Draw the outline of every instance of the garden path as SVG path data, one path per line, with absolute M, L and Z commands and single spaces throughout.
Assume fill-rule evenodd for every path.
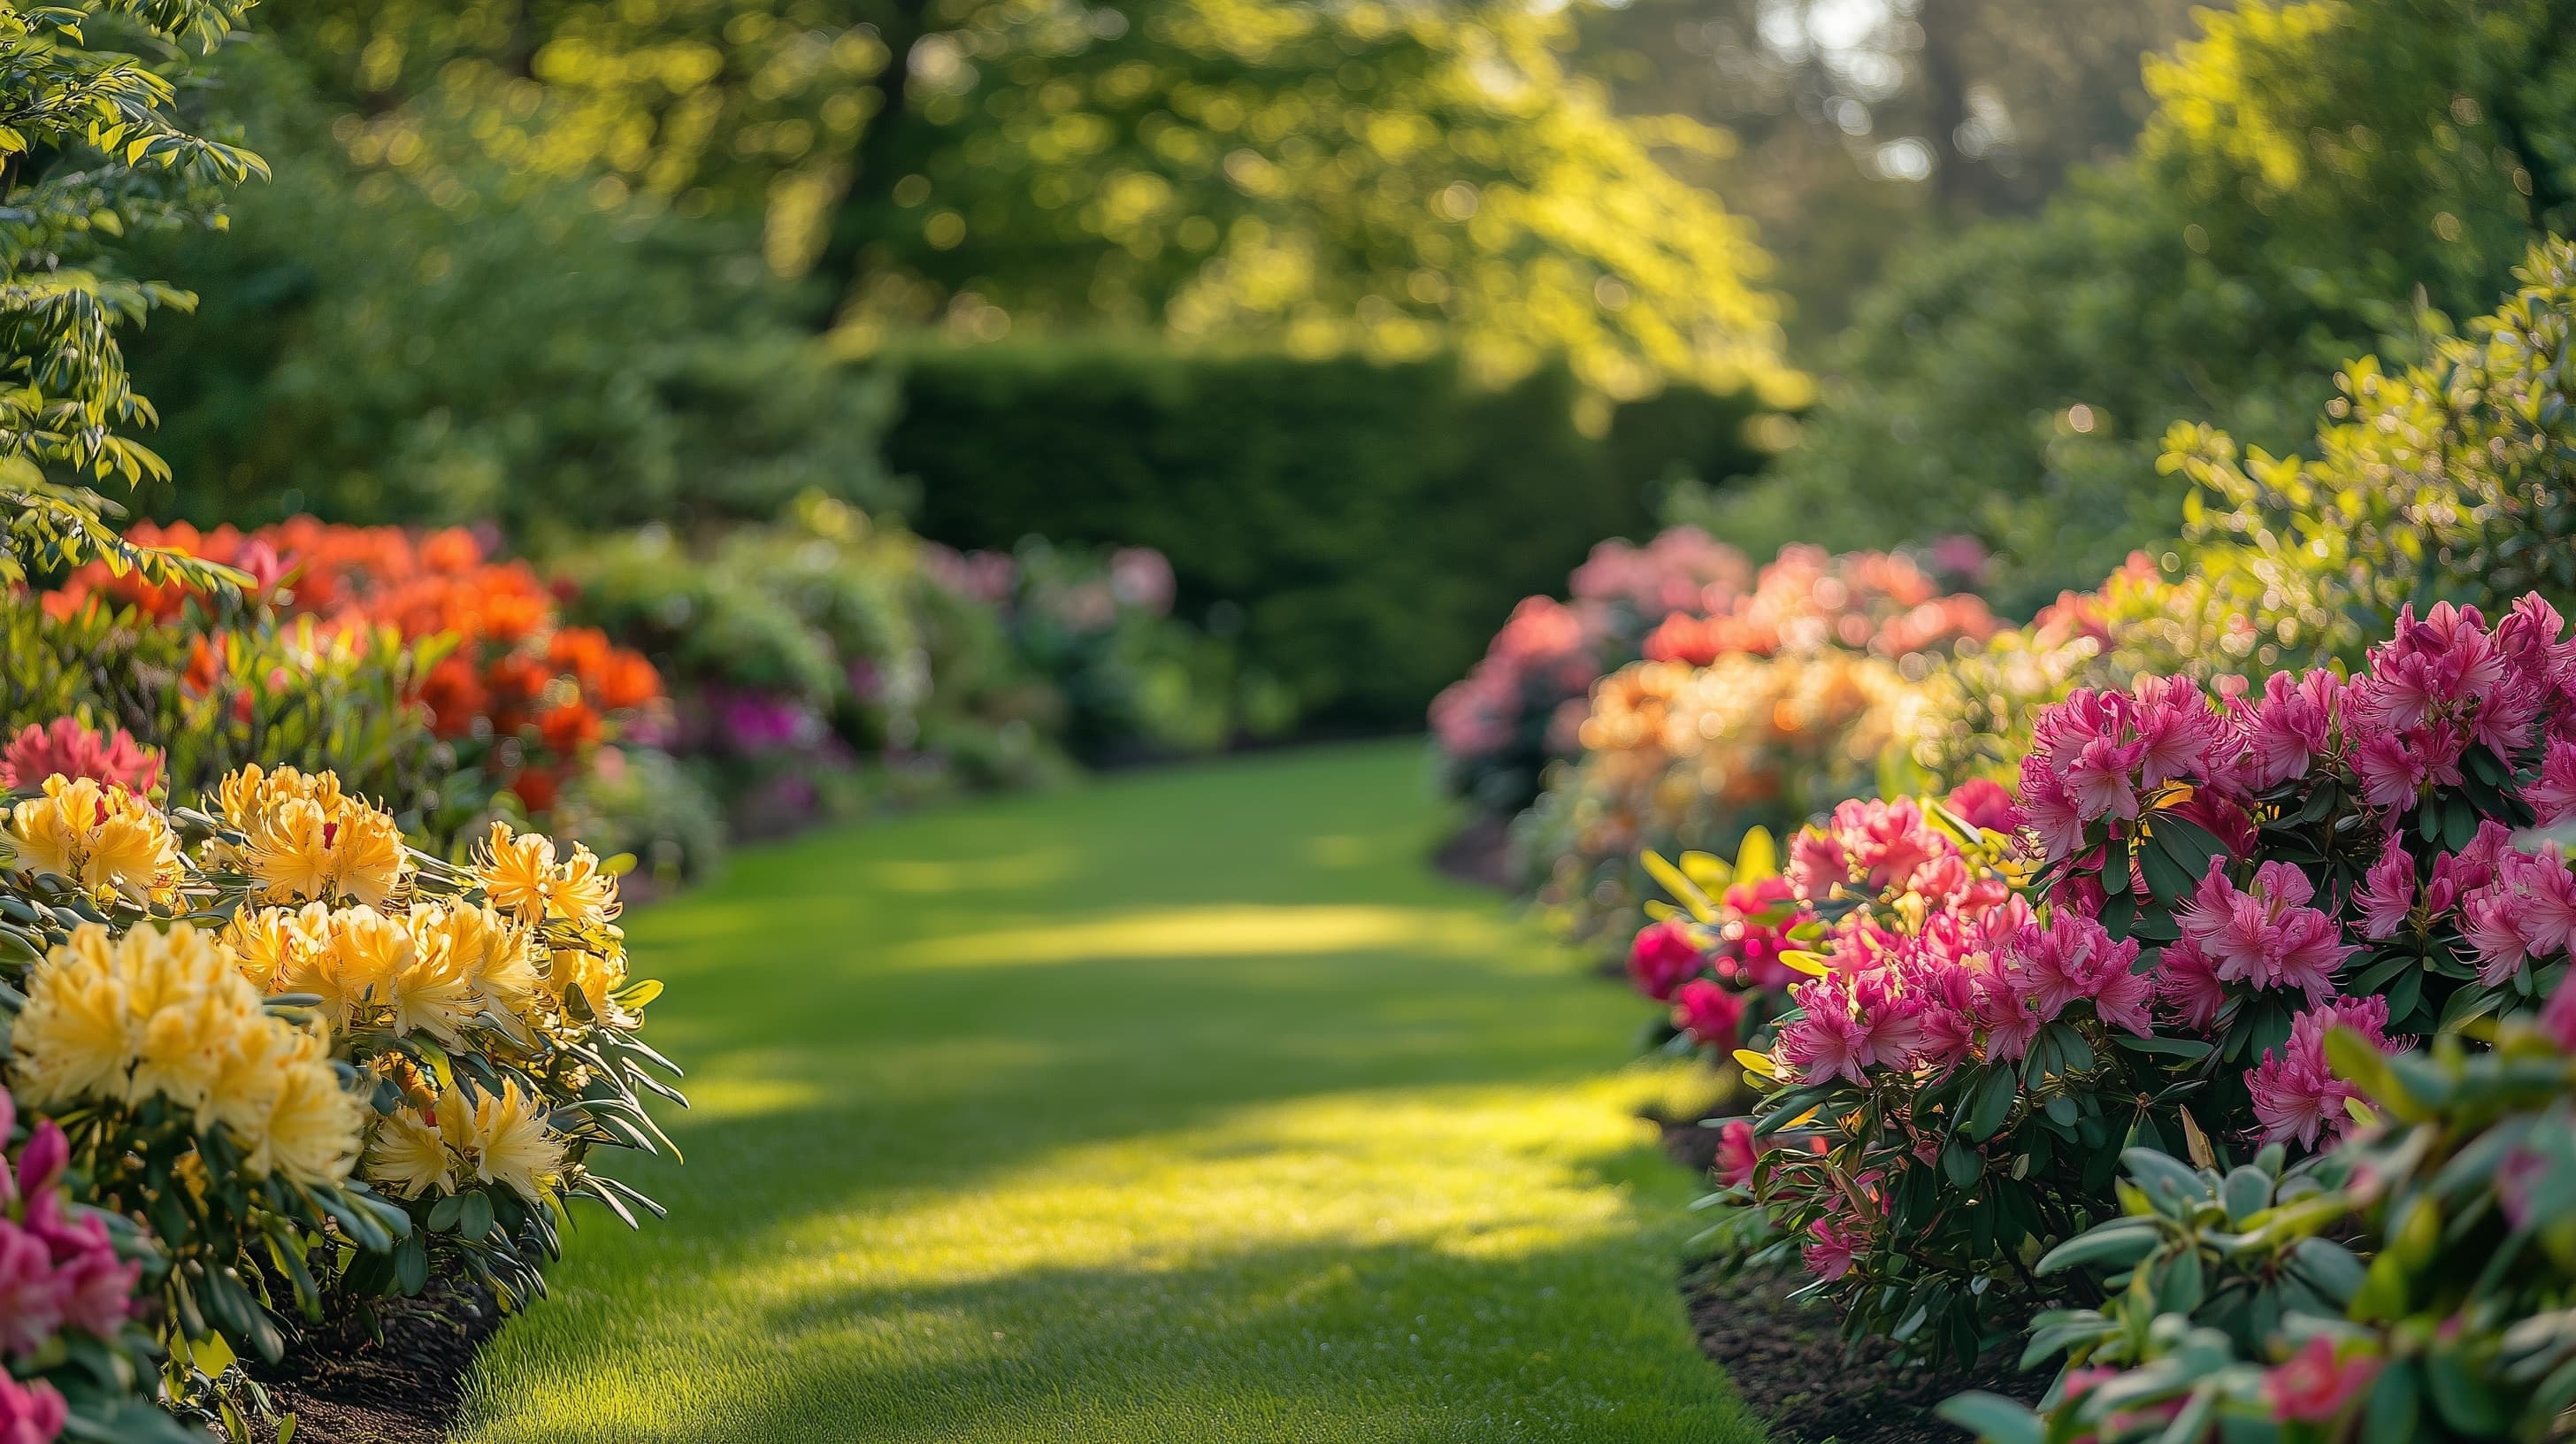
M 1547 1438 L 1752 1444 L 1760 1434 L 1690 1340 L 1672 1284 L 1692 1185 L 1659 1158 L 1630 1110 L 1676 1075 L 1621 1067 L 1639 1010 L 1511 918 L 1503 902 L 1433 877 L 1423 863 L 1438 820 L 1415 746 L 1373 744 L 1178 768 L 831 832 L 738 855 L 721 882 L 630 919 L 637 964 L 671 985 L 655 1009 L 654 1040 L 692 1066 L 695 1108 L 673 1127 L 689 1163 L 636 1174 L 673 1215 L 635 1236 L 590 1212 L 548 1303 L 510 1324 L 480 1363 L 459 1439 L 476 1444 L 667 1441 L 1498 1441 Z

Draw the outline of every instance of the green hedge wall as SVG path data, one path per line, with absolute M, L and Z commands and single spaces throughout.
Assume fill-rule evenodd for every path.
M 1712 482 L 1756 468 L 1764 458 L 1744 438 L 1753 400 L 1681 390 L 1622 410 L 1599 441 L 1574 426 L 1575 390 L 1563 370 L 1545 369 L 1499 392 L 1469 386 L 1449 358 L 1397 363 L 1259 355 L 1191 356 L 1097 344 L 932 349 L 903 357 L 902 412 L 886 441 L 891 469 L 918 485 L 917 526 L 925 535 L 964 547 L 1006 547 L 1025 535 L 1156 546 L 1172 558 L 1188 613 L 1239 607 L 1246 658 L 1287 681 L 1314 725 L 1349 728 L 1416 725 L 1431 694 L 1467 669 L 1520 596 L 1559 589 L 1597 539 L 1648 530 L 1657 487 L 1679 472 Z

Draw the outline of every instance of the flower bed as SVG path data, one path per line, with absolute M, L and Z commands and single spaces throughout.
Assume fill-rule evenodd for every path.
M 32 1129 L 21 1161 L 20 1224 L 53 1253 L 62 1309 L 15 1314 L 24 1328 L 77 1327 L 123 1352 L 75 1349 L 18 1401 L 36 1439 L 51 1439 L 66 1406 L 117 1439 L 180 1438 L 173 1415 L 252 1438 L 271 1403 L 240 1361 L 277 1365 L 328 1297 L 418 1296 L 429 1282 L 432 1250 L 509 1309 L 540 1296 L 569 1199 L 589 1198 L 632 1225 L 652 1202 L 592 1166 L 598 1149 L 666 1147 L 643 1100 L 680 1097 L 660 1075 L 671 1066 L 636 1035 L 658 985 L 628 977 L 615 881 L 588 850 L 496 823 L 464 864 L 406 848 L 395 816 L 346 792 L 335 774 L 250 766 L 227 777 L 195 807 L 162 807 L 149 793 L 157 759 L 127 738 L 56 725 L 10 745 L 14 802 L 0 827 L 0 975 L 11 987 L 7 1096 Z M 67 1176 L 80 1211 L 62 1216 L 49 1182 Z M 65 1358 L 32 1335 L 12 1347 L 19 1358 Z
M 1639 932 L 1631 973 L 1695 1043 L 1721 1049 L 1750 1032 L 1757 1046 L 1735 1054 L 1762 1095 L 1751 1114 L 1722 1123 L 1716 1169 L 1735 1207 L 1719 1236 L 1748 1262 L 1798 1258 L 1854 1336 L 1969 1360 L 2011 1337 L 2046 1304 L 2119 1285 L 2151 1231 L 2114 1220 L 2182 1207 L 2175 1189 L 2256 1189 L 2241 1163 L 2260 1154 L 2262 1199 L 2227 1203 L 2221 1221 L 2282 1207 L 2334 1184 L 2337 1157 L 2396 1147 L 2360 1122 L 2419 1116 L 2450 1096 L 2402 1051 L 2422 1037 L 2456 1052 L 2471 1034 L 2525 1036 L 2567 976 L 2576 882 L 2557 842 L 2514 838 L 2576 818 L 2576 645 L 2556 611 L 2530 596 L 2490 626 L 2474 608 L 2407 609 L 2358 675 L 2275 673 L 2258 693 L 2149 674 L 2121 693 L 2080 689 L 2039 713 L 2020 773 L 2019 838 L 1970 823 L 1978 796 L 1948 807 L 1856 800 L 1794 838 L 1778 880 L 1698 864 L 1655 869 L 1687 907 Z M 2226 1352 L 2147 1342 L 2149 1317 L 2201 1307 L 2194 1281 L 2162 1304 L 2129 1302 L 2125 1327 L 2082 1313 L 2041 1316 L 2035 1358 L 2066 1349 L 2200 1390 L 2204 1409 L 2242 1408 L 2272 1387 Z M 2095 1427 L 2149 1387 L 2085 1377 L 2064 1384 L 2052 1407 Z M 2278 1343 L 2282 1303 L 2264 1315 L 2219 1317 L 2241 1353 Z M 2336 1218 L 2370 1216 L 2382 1193 L 2342 1186 Z M 2563 1103 L 2567 1070 L 2517 1073 Z M 2478 1388 L 2514 1399 L 2509 1380 L 2474 1360 Z M 1983 1403 L 1972 1416 L 2017 1438 L 2004 1404 Z M 2365 1345 L 2329 1342 L 2326 1379 Z M 2273 1243 L 2318 1238 L 2320 1220 Z
M 1814 547 L 1790 546 L 1755 576 L 1742 556 L 1692 527 L 1676 527 L 1641 548 L 1620 541 L 1603 542 L 1570 580 L 1571 604 L 1536 596 L 1521 603 L 1476 668 L 1433 702 L 1431 724 L 1447 787 L 1477 807 L 1505 815 L 1519 813 L 1541 794 L 1551 762 L 1577 758 L 1593 745 L 1583 735 L 1596 684 L 1636 660 L 1704 667 L 1726 657 L 1810 656 L 1837 650 L 1876 657 L 1912 680 L 1955 643 L 1991 634 L 1995 621 L 1975 596 L 1943 593 L 1934 576 L 1905 555 L 1863 552 L 1834 557 Z

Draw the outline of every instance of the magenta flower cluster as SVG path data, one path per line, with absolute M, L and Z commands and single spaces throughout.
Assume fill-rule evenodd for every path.
M 141 1264 L 120 1259 L 102 1218 L 93 1213 L 74 1214 L 63 1186 L 70 1150 L 64 1134 L 50 1118 L 37 1120 L 11 1166 L 0 1166 L 0 1352 L 23 1365 L 45 1353 L 66 1330 L 112 1340 L 133 1317 Z M 66 1405 L 61 1395 L 41 1379 L 22 1382 L 0 1371 L 0 1444 L 50 1444 L 66 1427 Z M 0 1139 L 16 1129 L 16 1104 L 0 1091 Z

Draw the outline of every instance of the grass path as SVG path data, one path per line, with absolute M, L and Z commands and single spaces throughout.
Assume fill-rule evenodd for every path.
M 1760 1434 L 1688 1339 L 1671 1281 L 1690 1183 L 1654 1155 L 1633 1104 L 1671 1080 L 1620 1068 L 1637 1010 L 1532 936 L 1495 901 L 1432 877 L 1421 862 L 1435 824 L 1415 747 L 1371 745 L 1172 770 L 842 831 L 741 855 L 721 883 L 632 919 L 631 950 L 671 991 L 655 1006 L 654 1041 L 692 1067 L 695 1108 L 674 1127 L 689 1166 L 629 1171 L 673 1207 L 669 1223 L 632 1236 L 590 1210 L 550 1303 L 509 1325 L 479 1366 L 460 1439 L 477 1444 L 913 1441 L 1676 1441 L 1756 1444 Z

